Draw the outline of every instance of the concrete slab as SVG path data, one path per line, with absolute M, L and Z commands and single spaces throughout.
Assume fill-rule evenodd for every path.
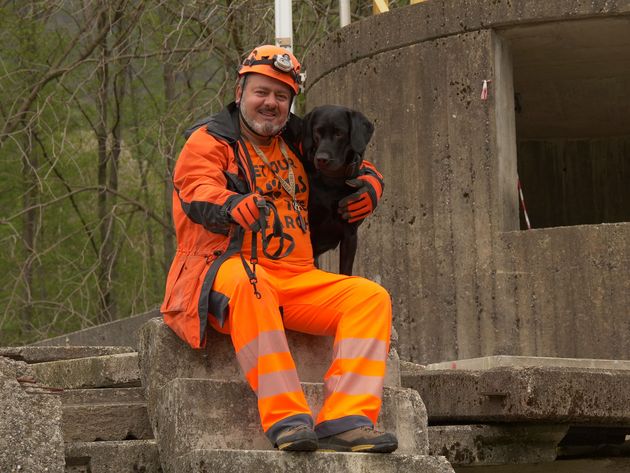
M 131 388 L 110 388 L 88 389 L 66 389 L 60 394 L 63 405 L 105 404 L 146 403 L 144 392 L 144 388 L 140 387 L 133 387 Z
M 30 383 L 21 385 L 16 378 L 16 374 L 24 373 L 28 375 L 28 367 L 23 363 L 0 357 L 0 472 L 40 472 L 59 473 L 63 472 L 63 441 L 61 429 L 61 403 L 58 396 L 47 392 Z
M 93 327 L 88 328 L 60 336 L 42 340 L 31 344 L 31 346 L 131 346 L 135 348 L 137 345 L 137 332 L 144 323 L 152 318 L 161 316 L 158 307 L 147 312 Z
M 428 370 L 443 370 L 452 369 L 475 370 L 485 370 L 500 367 L 535 367 L 568 368 L 590 368 L 604 370 L 630 370 L 630 360 L 615 360 L 572 358 L 540 357 L 496 355 L 498 356 L 492 356 L 428 364 L 424 368 Z M 408 368 L 407 363 L 404 367 Z
M 530 422 L 535 421 L 550 423 L 568 423 L 588 425 L 630 425 L 630 373 L 626 370 L 610 370 L 563 368 L 495 368 L 482 371 L 447 370 L 428 370 L 415 374 L 403 375 L 403 385 L 417 390 L 426 404 L 430 423 Z
M 68 389 L 74 389 L 104 387 L 140 386 L 140 373 L 138 367 L 138 358 L 137 353 L 125 353 L 123 354 L 109 355 L 77 359 L 46 362 L 32 365 L 35 376 L 40 384 Z
M 463 425 L 429 426 L 429 454 L 434 455 L 443 455 L 453 466 L 472 465 L 491 465 L 536 463 L 551 462 L 556 459 L 556 448 L 569 429 L 568 425 L 522 425 Z
M 9 358 L 30 363 L 36 363 L 60 360 L 73 359 L 114 354 L 127 353 L 135 351 L 132 347 L 121 347 L 73 346 L 69 347 L 23 346 L 21 347 L 0 347 L 0 355 Z
M 261 429 L 255 396 L 246 382 L 236 382 L 194 379 L 175 379 L 162 388 L 157 404 L 156 414 L 152 421 L 162 458 L 175 458 L 197 449 L 244 449 L 269 450 L 272 446 Z M 382 411 L 378 427 L 396 434 L 399 441 L 399 453 L 425 454 L 429 449 L 423 403 L 416 391 L 409 389 L 386 387 L 384 391 Z M 318 412 L 323 402 L 323 384 L 303 383 L 304 392 L 314 414 Z
M 134 403 L 95 404 L 79 405 L 63 405 L 62 429 L 65 442 L 76 441 L 90 442 L 95 441 L 107 441 L 137 439 L 152 439 L 153 435 L 146 407 L 146 403 L 142 402 Z
M 65 473 L 120 473 L 127 472 L 162 473 L 157 447 L 155 440 L 128 440 L 113 442 L 73 442 L 66 444 L 65 450 L 66 464 Z
M 541 463 L 526 465 L 513 465 L 491 466 L 469 467 L 455 467 L 455 473 L 627 473 L 630 469 L 630 458 L 602 458 L 600 459 L 560 460 L 549 463 Z
M 424 371 L 426 369 L 426 365 L 423 365 L 403 360 L 400 360 L 400 368 L 401 374 L 414 374 Z
M 389 473 L 449 473 L 454 471 L 444 457 L 435 457 L 416 455 L 341 453 L 293 453 L 270 451 L 198 450 L 177 458 L 166 472 L 173 473 L 229 472 L 252 473 L 298 472 L 305 473 L 337 472 L 360 473 L 370 472 Z
M 236 359 L 230 338 L 213 330 L 208 332 L 207 349 L 193 350 L 176 336 L 172 330 L 160 319 L 152 319 L 143 326 L 139 333 L 139 355 L 143 384 L 147 389 L 147 399 L 150 413 L 154 411 L 155 395 L 160 387 L 175 378 L 190 378 L 232 380 L 245 380 Z M 324 375 L 328 368 L 332 355 L 332 337 L 318 337 L 295 332 L 287 331 L 287 339 L 302 382 L 322 382 Z M 391 349 L 387 365 L 386 386 L 400 386 L 400 372 L 398 354 Z

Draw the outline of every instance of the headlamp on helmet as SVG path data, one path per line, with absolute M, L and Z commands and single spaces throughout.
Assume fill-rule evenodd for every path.
M 274 59 L 273 66 L 283 72 L 287 73 L 293 70 L 293 65 L 290 58 L 288 54 L 284 54 L 282 55 L 275 55 L 273 59 Z

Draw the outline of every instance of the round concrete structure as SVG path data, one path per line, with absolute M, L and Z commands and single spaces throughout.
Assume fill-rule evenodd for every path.
M 353 24 L 335 33 L 305 60 L 308 72 L 307 107 L 333 102 L 361 110 L 375 123 L 376 131 L 366 155 L 386 176 L 386 189 L 378 211 L 361 227 L 356 272 L 382 284 L 392 293 L 401 358 L 423 363 L 498 354 L 630 359 L 630 222 L 630 164 L 630 1 L 520 0 L 430 0 Z M 531 206 L 530 217 L 535 230 L 524 231 L 517 190 L 519 174 Z M 481 99 L 484 80 L 489 89 L 487 99 Z

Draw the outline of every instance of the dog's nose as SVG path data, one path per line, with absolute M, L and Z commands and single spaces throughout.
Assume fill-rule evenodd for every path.
M 320 169 L 328 167 L 331 161 L 331 157 L 326 154 L 320 153 L 318 153 L 315 157 L 315 166 L 319 169 Z

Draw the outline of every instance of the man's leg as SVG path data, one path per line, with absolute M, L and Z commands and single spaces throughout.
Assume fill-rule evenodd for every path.
M 391 452 L 397 448 L 397 440 L 392 434 L 381 433 L 373 431 L 382 403 L 382 391 L 391 332 L 391 303 L 389 293 L 379 285 L 361 277 L 350 277 L 314 270 L 284 279 L 279 295 L 284 311 L 284 324 L 286 328 L 307 333 L 335 336 L 332 363 L 325 376 L 325 402 L 317 418 L 315 430 L 320 438 L 320 447 L 348 451 Z
M 227 315 L 227 319 L 223 327 L 219 327 L 215 317 L 209 316 L 210 324 L 219 331 L 230 334 L 238 361 L 251 387 L 257 395 L 259 412 L 263 430 L 274 445 L 283 450 L 316 450 L 318 441 L 312 430 L 313 423 L 312 415 L 305 398 L 285 336 L 277 293 L 264 268 L 257 266 L 257 289 L 263 297 L 257 298 L 242 265 L 241 258 L 235 257 L 226 261 L 219 270 L 210 296 L 212 312 Z

